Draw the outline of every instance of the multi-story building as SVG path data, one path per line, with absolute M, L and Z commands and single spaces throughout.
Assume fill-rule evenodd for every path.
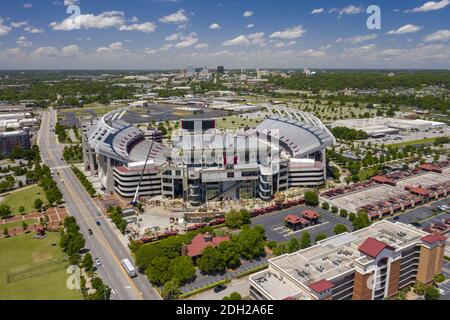
M 29 135 L 27 131 L 19 130 L 21 131 L 0 132 L 0 152 L 2 156 L 9 155 L 12 150 L 17 146 L 23 149 L 30 149 L 31 145 Z
M 446 237 L 436 234 L 432 234 L 402 223 L 393 223 L 385 220 L 374 224 L 367 228 L 350 233 L 344 233 L 322 241 L 312 247 L 290 254 L 283 255 L 269 260 L 269 268 L 250 277 L 250 292 L 253 299 L 262 300 L 379 300 L 394 296 L 401 289 L 418 281 L 425 284 L 431 283 L 435 275 L 439 274 L 443 263 Z
M 85 167 L 94 174 L 98 174 L 101 184 L 107 193 L 115 192 L 124 197 L 132 198 L 140 181 L 139 195 L 146 196 L 161 195 L 172 198 L 182 198 L 194 205 L 199 205 L 207 201 L 226 199 L 245 199 L 258 197 L 264 200 L 271 200 L 276 192 L 299 186 L 317 186 L 323 183 L 326 178 L 326 169 L 325 148 L 335 142 L 334 137 L 318 119 L 309 114 L 291 110 L 288 115 L 286 110 L 270 109 L 267 117 L 254 129 L 225 132 L 217 130 L 215 119 L 181 120 L 180 127 L 166 146 L 159 138 L 153 137 L 149 141 L 141 130 L 121 120 L 124 110 L 120 110 L 106 115 L 86 131 L 83 138 Z

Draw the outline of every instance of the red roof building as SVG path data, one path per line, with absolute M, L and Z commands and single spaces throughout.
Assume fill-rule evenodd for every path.
M 397 184 L 394 181 L 385 176 L 375 176 L 371 178 L 371 180 L 377 183 L 382 184 L 387 184 L 395 186 Z
M 358 250 L 369 257 L 376 258 L 384 249 L 395 250 L 394 248 L 390 246 L 385 243 L 374 238 L 368 237 L 358 248 Z
M 442 242 L 447 240 L 448 239 L 444 236 L 439 234 L 431 234 L 427 236 L 421 238 L 421 240 L 429 244 L 433 244 L 437 242 Z
M 315 211 L 311 210 L 306 210 L 301 214 L 303 214 L 303 218 L 304 217 L 311 220 L 315 220 L 320 218 L 320 214 Z
M 309 284 L 309 287 L 314 291 L 319 294 L 324 292 L 334 287 L 334 284 L 331 282 L 325 279 L 321 280 L 311 284 Z
M 183 254 L 188 256 L 192 258 L 196 257 L 201 256 L 204 250 L 208 247 L 217 247 L 221 243 L 225 241 L 229 241 L 231 239 L 228 237 L 212 237 L 212 235 L 208 233 L 203 234 L 199 234 L 195 236 L 189 245 L 185 245 Z
M 296 215 L 288 215 L 285 219 L 285 221 L 292 224 L 296 224 L 300 223 L 300 219 L 302 219 Z
M 422 196 L 427 197 L 430 195 L 430 191 L 427 189 L 420 187 L 408 187 L 407 190 L 412 193 L 418 195 Z
M 420 167 L 420 169 L 427 171 L 438 173 L 442 173 L 442 169 L 438 167 L 431 164 L 422 164 Z

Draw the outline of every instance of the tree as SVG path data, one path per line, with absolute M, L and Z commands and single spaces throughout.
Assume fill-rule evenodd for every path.
M 202 256 L 197 261 L 197 266 L 203 273 L 208 274 L 221 274 L 225 272 L 227 266 L 225 260 L 220 251 L 212 247 L 207 247 L 203 252 Z
M 92 272 L 94 268 L 93 259 L 91 254 L 90 253 L 86 253 L 83 258 L 82 263 L 82 267 L 88 272 Z
M 18 209 L 19 213 L 22 214 L 25 212 L 25 207 L 24 206 L 20 206 Z
M 425 293 L 426 288 L 425 284 L 424 284 L 420 282 L 416 282 L 414 285 L 413 289 L 415 294 L 420 295 L 424 295 Z
M 277 256 L 282 255 L 289 252 L 287 243 L 285 242 L 279 242 L 276 247 L 273 251 L 274 255 Z
M 238 229 L 242 227 L 244 225 L 250 224 L 250 217 L 251 219 L 250 213 L 246 210 L 241 210 L 239 211 L 235 210 L 231 210 L 231 211 L 227 213 L 225 217 L 226 221 L 226 226 L 231 229 Z
M 356 215 L 352 212 L 350 212 L 348 217 L 350 221 L 354 221 L 356 217 Z
M 348 232 L 348 230 L 346 226 L 341 224 L 337 224 L 334 229 L 335 236 L 336 235 L 338 235 L 342 233 Z
M 301 246 L 300 242 L 297 237 L 292 237 L 288 242 L 287 247 L 288 245 L 288 252 L 291 253 L 295 252 L 300 250 Z
M 341 209 L 340 213 L 340 217 L 345 218 L 349 217 L 348 216 L 348 214 L 347 210 L 343 209 Z
M 4 204 L 0 204 L 0 216 L 1 218 L 5 218 L 11 216 L 12 212 L 11 213 L 11 209 L 8 205 Z
M 40 198 L 37 198 L 34 202 L 34 207 L 36 210 L 40 210 L 42 208 L 43 202 Z
M 319 202 L 319 198 L 317 193 L 313 191 L 308 191 L 304 193 L 305 204 L 308 206 L 318 206 Z
M 439 300 L 440 296 L 440 293 L 438 289 L 433 286 L 427 286 L 425 290 L 425 299 L 428 300 Z
M 170 280 L 165 283 L 162 290 L 162 295 L 165 300 L 176 300 L 178 297 L 180 293 L 180 289 L 179 284 L 176 280 Z
M 192 279 L 195 275 L 195 267 L 192 258 L 187 256 L 180 256 L 171 261 L 169 265 L 169 272 L 174 280 L 181 284 L 182 284 Z
M 302 235 L 300 242 L 300 246 L 302 250 L 303 249 L 307 248 L 311 246 L 311 237 L 309 233 L 308 232 L 304 232 Z
M 444 281 L 445 281 L 446 278 L 445 277 L 443 274 L 438 274 L 433 277 L 433 281 L 436 283 L 440 283 Z
M 170 260 L 166 257 L 162 256 L 161 257 L 157 257 L 152 260 L 146 270 L 146 274 L 149 280 L 153 285 L 160 286 L 171 279 L 171 275 L 169 271 Z
M 327 235 L 325 234 L 318 234 L 315 239 L 315 242 L 318 242 L 326 239 L 327 237 Z
M 231 296 L 227 296 L 223 298 L 223 300 L 238 301 L 242 300 L 242 298 L 241 294 L 237 292 L 234 292 L 229 295 Z
M 327 202 L 323 202 L 325 203 L 322 203 L 322 209 L 327 210 L 327 212 L 330 208 L 330 206 Z
M 9 232 L 7 227 L 5 227 L 3 231 L 3 235 L 6 237 L 10 236 L 9 235 Z
M 28 224 L 24 221 L 23 220 L 22 227 L 24 231 L 25 232 L 26 232 L 28 228 Z
M 365 228 L 371 225 L 371 222 L 369 218 L 367 213 L 363 211 L 362 211 L 358 213 L 352 223 L 355 231 L 356 230 L 357 230 Z
M 336 206 L 332 206 L 331 208 L 331 212 L 335 214 L 337 214 L 339 210 Z

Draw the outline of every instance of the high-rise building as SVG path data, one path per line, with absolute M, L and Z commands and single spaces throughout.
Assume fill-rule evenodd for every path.
M 186 74 L 189 76 L 191 76 L 195 74 L 195 70 L 194 66 L 190 65 L 188 65 L 186 69 Z
M 218 66 L 217 69 L 217 73 L 222 74 L 224 74 L 225 71 L 224 66 Z

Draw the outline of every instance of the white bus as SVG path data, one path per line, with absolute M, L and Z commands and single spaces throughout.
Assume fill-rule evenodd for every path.
M 129 260 L 127 259 L 123 259 L 121 262 L 122 265 L 127 272 L 130 278 L 137 277 L 136 270 Z

